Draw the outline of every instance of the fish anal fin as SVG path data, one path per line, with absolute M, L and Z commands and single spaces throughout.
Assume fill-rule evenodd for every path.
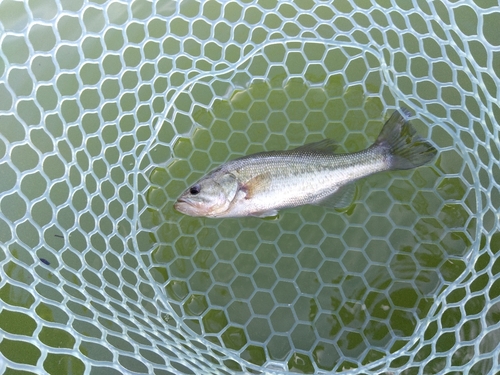
M 240 184 L 239 188 L 239 192 L 243 192 L 245 195 L 245 199 L 251 199 L 258 191 L 263 189 L 267 187 L 269 183 L 270 179 L 269 173 L 263 173 L 253 177 L 244 183 Z
M 354 198 L 356 190 L 355 184 L 351 183 L 352 184 L 345 185 L 341 187 L 336 191 L 332 194 L 326 197 L 321 200 L 314 203 L 316 205 L 339 209 L 348 207 L 352 202 Z

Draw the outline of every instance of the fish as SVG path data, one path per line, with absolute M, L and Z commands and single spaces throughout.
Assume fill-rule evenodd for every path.
M 182 193 L 174 205 L 174 210 L 190 216 L 216 218 L 241 217 L 253 216 L 260 217 L 276 216 L 280 210 L 309 204 L 334 208 L 343 208 L 351 204 L 355 194 L 355 181 L 380 172 L 414 169 L 428 163 L 438 154 L 436 148 L 427 140 L 419 136 L 408 119 L 411 115 L 407 109 L 401 108 L 394 112 L 383 126 L 379 136 L 369 148 L 353 153 L 337 153 L 338 144 L 333 139 L 326 139 L 290 150 L 261 152 L 232 160 L 214 169 Z

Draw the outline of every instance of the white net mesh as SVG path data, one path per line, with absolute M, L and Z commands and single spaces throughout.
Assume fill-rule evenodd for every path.
M 500 13 L 497 0 L 481 1 L 277 1 L 104 1 L 3 0 L 0 4 L 0 369 L 3 373 L 100 374 L 143 373 L 168 374 L 327 372 L 399 374 L 493 374 L 499 371 L 500 309 L 499 159 Z M 412 109 L 416 129 L 435 143 L 440 153 L 432 165 L 412 171 L 382 174 L 359 182 L 355 202 L 342 214 L 316 206 L 283 211 L 277 221 L 254 218 L 215 220 L 186 217 L 172 210 L 173 202 L 187 186 L 215 166 L 235 157 L 262 150 L 285 149 L 327 137 L 336 138 L 347 152 L 363 149 L 375 139 L 386 116 L 401 105 Z

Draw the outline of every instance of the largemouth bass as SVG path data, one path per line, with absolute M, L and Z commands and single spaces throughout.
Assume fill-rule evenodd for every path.
M 278 151 L 262 152 L 232 160 L 213 170 L 185 191 L 178 199 L 174 206 L 176 210 L 187 215 L 219 218 L 253 216 L 263 217 L 277 215 L 277 210 L 309 204 L 340 208 L 348 205 L 353 198 L 355 181 L 378 172 L 416 168 L 431 161 L 437 152 L 433 145 L 418 135 L 408 120 L 409 113 L 404 109 L 394 112 L 384 125 L 376 141 L 368 148 L 359 152 L 339 154 L 335 152 L 336 145 L 333 140 L 327 139 L 286 151 Z

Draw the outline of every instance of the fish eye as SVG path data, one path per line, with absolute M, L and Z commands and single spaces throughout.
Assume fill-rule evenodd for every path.
M 196 195 L 200 193 L 201 188 L 199 184 L 195 184 L 197 185 L 192 186 L 189 191 L 191 195 Z

